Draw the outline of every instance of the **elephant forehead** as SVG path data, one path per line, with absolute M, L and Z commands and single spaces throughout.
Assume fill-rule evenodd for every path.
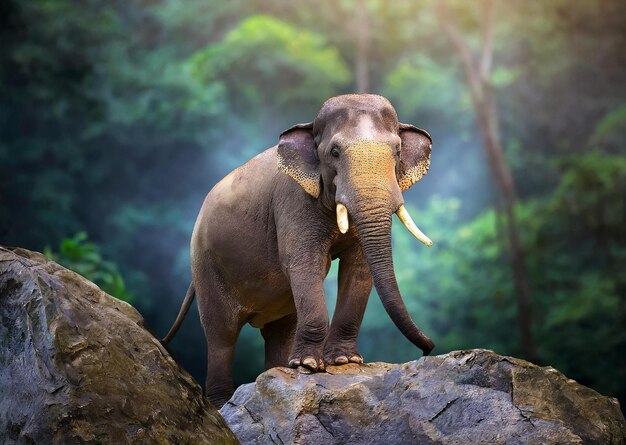
M 384 142 L 372 140 L 355 140 L 346 145 L 345 151 L 347 156 L 356 160 L 358 159 L 373 158 L 385 158 L 389 160 L 393 160 L 393 153 L 390 144 Z
M 393 171 L 395 164 L 395 160 L 391 146 L 389 144 L 370 140 L 359 140 L 349 144 L 345 150 L 345 155 L 350 166 L 355 169 L 355 174 Z

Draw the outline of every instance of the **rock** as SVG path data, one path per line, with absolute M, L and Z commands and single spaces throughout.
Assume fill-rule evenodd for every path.
M 625 444 L 626 425 L 617 400 L 606 397 L 569 379 L 553 368 L 542 368 L 522 360 L 498 355 L 492 351 L 476 349 L 423 358 L 400 365 L 379 363 L 330 366 L 327 373 L 310 374 L 286 368 L 276 368 L 266 371 L 252 384 L 241 386 L 222 408 L 221 413 L 242 444 L 536 444 Z
M 238 443 L 218 412 L 203 396 L 200 387 L 185 371 L 178 366 L 158 341 L 145 329 L 142 318 L 133 307 L 106 294 L 91 282 L 49 260 L 40 254 L 21 249 L 0 248 L 0 441 L 4 444 L 232 444 Z

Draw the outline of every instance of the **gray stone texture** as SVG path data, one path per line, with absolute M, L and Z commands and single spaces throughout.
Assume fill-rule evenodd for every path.
M 552 367 L 539 367 L 522 360 L 501 356 L 491 351 L 476 349 L 423 358 L 404 364 L 395 365 L 382 363 L 330 366 L 327 373 L 310 374 L 287 368 L 274 368 L 264 373 L 252 384 L 241 386 L 220 412 L 243 444 L 424 444 L 517 444 L 522 445 L 579 444 L 625 444 L 626 426 L 617 400 L 606 397 L 569 379 Z
M 203 397 L 200 386 L 178 366 L 159 342 L 145 329 L 142 318 L 133 307 L 106 294 L 91 282 L 49 260 L 40 254 L 22 249 L 0 248 L 0 444 L 234 444 L 238 443 L 217 410 Z

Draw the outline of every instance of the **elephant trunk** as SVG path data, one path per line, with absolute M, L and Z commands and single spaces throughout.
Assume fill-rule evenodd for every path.
M 395 275 L 393 265 L 391 236 L 392 213 L 387 202 L 374 203 L 370 200 L 365 206 L 361 206 L 354 214 L 354 224 L 360 238 L 365 257 L 369 265 L 375 287 L 380 297 L 384 307 L 393 322 L 406 338 L 423 351 L 424 355 L 428 355 L 434 347 L 434 343 L 426 336 L 422 332 L 412 320 L 401 297 Z

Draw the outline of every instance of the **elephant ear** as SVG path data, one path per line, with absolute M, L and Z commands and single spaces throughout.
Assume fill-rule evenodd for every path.
M 319 197 L 321 189 L 320 183 L 321 179 L 320 164 L 316 151 L 316 147 L 312 131 L 313 127 L 313 123 L 305 123 L 303 124 L 298 124 L 284 131 L 280 136 L 277 152 L 278 154 L 278 165 L 280 169 L 301 185 L 306 192 L 315 198 Z
M 430 163 L 430 158 L 432 146 L 432 138 L 427 132 L 412 125 L 400 123 L 399 128 L 399 135 L 401 139 L 401 152 L 400 161 L 397 171 L 397 177 L 401 190 L 405 191 L 422 178 L 428 171 Z

